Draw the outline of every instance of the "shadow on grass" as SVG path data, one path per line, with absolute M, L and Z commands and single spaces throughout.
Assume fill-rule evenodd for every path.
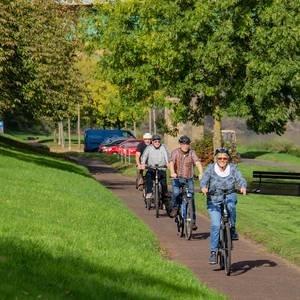
M 10 148 L 6 147 L 6 149 L 0 148 L 0 151 L 1 155 L 11 157 L 20 160 L 28 162 L 47 167 L 61 170 L 78 174 L 83 176 L 90 177 L 90 176 L 86 170 L 75 165 L 73 165 L 69 162 L 61 160 L 61 161 L 56 158 L 49 157 L 46 153 L 40 154 L 42 153 L 24 152 L 25 153 L 20 152 L 20 149 L 12 147 Z M 0 146 L 2 146 L 1 143 Z
M 155 276 L 139 271 L 132 266 L 125 269 L 112 262 L 106 265 L 96 264 L 83 259 L 82 257 L 66 256 L 55 256 L 46 252 L 42 243 L 36 243 L 29 241 L 20 240 L 13 238 L 9 238 L 0 241 L 0 270 L 1 282 L 0 289 L 1 299 L 77 299 L 140 299 L 144 300 L 159 299 L 168 299 L 173 296 L 183 297 L 181 299 L 192 297 L 203 299 L 209 298 L 204 289 L 203 293 L 198 289 L 186 287 L 182 284 L 174 282 L 170 279 L 168 281 L 164 279 L 160 275 Z M 165 291 L 165 295 L 161 294 L 161 291 Z
M 241 153 L 241 158 L 246 158 L 253 159 L 257 157 L 261 156 L 265 154 L 270 153 L 269 151 L 246 151 L 248 152 Z

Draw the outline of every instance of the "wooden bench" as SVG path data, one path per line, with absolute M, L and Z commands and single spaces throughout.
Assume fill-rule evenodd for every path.
M 253 178 L 258 178 L 259 187 L 254 191 L 259 192 L 260 192 L 260 190 L 262 183 L 284 184 L 298 184 L 298 193 L 300 196 L 300 181 L 299 184 L 296 180 L 300 180 L 300 173 L 292 172 L 281 172 L 261 171 L 253 171 Z M 275 181 L 264 181 L 264 179 L 272 179 Z M 284 182 L 281 180 L 294 180 L 293 182 L 284 181 Z

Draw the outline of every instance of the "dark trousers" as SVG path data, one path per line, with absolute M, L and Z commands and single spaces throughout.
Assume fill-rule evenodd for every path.
M 152 193 L 153 191 L 153 182 L 155 179 L 155 170 L 153 169 L 148 169 L 145 176 L 146 180 L 146 193 Z M 162 188 L 162 194 L 165 195 L 166 195 L 168 190 L 167 187 L 166 171 L 164 170 L 158 170 L 158 179 L 161 184 Z

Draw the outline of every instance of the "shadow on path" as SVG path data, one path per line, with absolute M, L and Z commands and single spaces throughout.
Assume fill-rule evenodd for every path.
M 249 271 L 254 268 L 267 267 L 276 267 L 277 265 L 278 264 L 273 261 L 269 260 L 247 260 L 249 261 L 244 261 L 236 262 L 232 264 L 232 276 L 236 276 L 241 275 Z
M 208 232 L 205 232 L 201 233 L 196 233 L 192 234 L 192 240 L 203 240 L 208 239 L 208 238 L 210 235 L 210 233 Z

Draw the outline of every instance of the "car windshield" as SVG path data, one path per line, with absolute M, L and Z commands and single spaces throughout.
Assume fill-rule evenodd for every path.
M 123 139 L 120 139 L 112 141 L 105 143 L 101 144 L 104 146 L 112 146 L 120 144 L 125 141 L 126 141 L 126 138 L 121 138 Z
M 139 141 L 133 140 L 135 141 L 128 141 L 122 144 L 122 146 L 127 148 L 130 147 L 137 147 L 137 145 L 141 142 Z

